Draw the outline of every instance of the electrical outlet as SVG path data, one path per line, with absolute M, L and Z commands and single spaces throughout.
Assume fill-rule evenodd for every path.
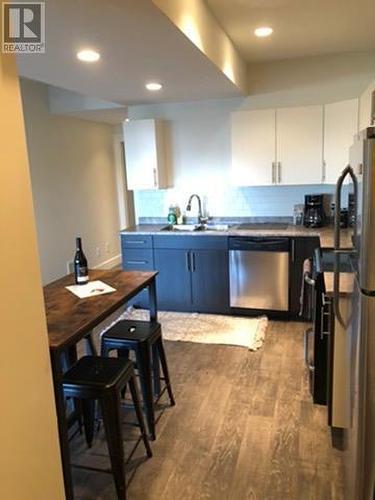
M 72 261 L 68 261 L 66 264 L 67 274 L 70 274 L 74 272 L 74 263 Z
M 101 252 L 100 247 L 96 247 L 96 256 L 99 257 L 101 256 Z
M 105 251 L 108 255 L 110 252 L 110 246 L 109 242 L 106 242 L 105 245 Z

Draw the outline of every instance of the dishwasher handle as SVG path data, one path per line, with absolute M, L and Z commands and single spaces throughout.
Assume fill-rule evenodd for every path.
M 229 249 L 232 250 L 254 251 L 271 252 L 289 252 L 289 238 L 267 237 L 229 237 Z

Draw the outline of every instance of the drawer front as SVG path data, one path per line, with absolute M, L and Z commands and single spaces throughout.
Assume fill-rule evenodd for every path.
M 200 249 L 204 250 L 217 249 L 221 249 L 225 250 L 228 249 L 228 237 L 224 235 L 219 235 L 215 236 L 209 235 L 196 235 L 192 236 L 186 235 L 154 235 L 154 248 L 177 249 Z
M 124 248 L 122 256 L 122 266 L 124 270 L 129 270 L 150 271 L 154 269 L 153 250 L 151 249 L 142 250 L 130 249 Z
M 122 248 L 126 248 L 131 249 L 136 248 L 140 248 L 140 249 L 144 248 L 151 249 L 152 247 L 152 236 L 146 235 L 139 235 L 136 234 L 132 235 L 121 235 Z

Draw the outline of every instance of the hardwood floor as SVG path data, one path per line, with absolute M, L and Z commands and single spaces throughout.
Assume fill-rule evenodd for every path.
M 343 469 L 340 452 L 331 448 L 330 435 L 327 425 L 326 408 L 311 404 L 308 392 L 302 355 L 302 336 L 305 325 L 297 323 L 270 322 L 263 348 L 256 352 L 250 352 L 243 348 L 165 341 L 177 407 L 164 409 L 157 426 L 157 440 L 152 444 L 154 455 L 152 459 L 142 461 L 145 452 L 140 444 L 128 466 L 128 493 L 130 500 L 281 500 L 344 500 Z M 111 475 L 75 469 L 74 474 L 77 499 L 116 499 Z M 74 461 L 84 463 L 94 459 L 96 465 L 108 464 L 102 432 L 101 437 L 90 451 L 86 452 L 81 435 L 73 439 Z M 127 449 L 133 443 L 134 429 L 124 425 Z

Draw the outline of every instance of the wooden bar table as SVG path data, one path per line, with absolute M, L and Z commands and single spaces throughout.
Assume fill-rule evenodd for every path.
M 79 298 L 64 287 L 74 284 L 74 275 L 68 275 L 44 287 L 44 294 L 52 370 L 56 404 L 61 454 L 66 498 L 70 500 L 74 498 L 72 479 L 70 465 L 70 458 L 68 434 L 68 425 L 66 415 L 64 395 L 61 381 L 63 373 L 62 353 L 76 348 L 76 344 L 91 333 L 100 323 L 144 289 L 148 288 L 149 296 L 150 320 L 157 321 L 157 308 L 155 278 L 158 272 L 147 272 L 112 270 L 89 270 L 90 280 L 100 280 L 116 289 L 115 292 L 82 299 Z

